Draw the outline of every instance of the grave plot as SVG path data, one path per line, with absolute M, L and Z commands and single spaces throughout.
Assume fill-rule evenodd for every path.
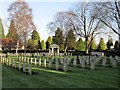
M 120 63 L 120 57 L 119 56 L 115 56 L 115 60 L 116 60 L 119 65 Z
M 88 56 L 69 56 L 71 55 L 67 56 L 43 56 L 40 54 L 27 54 L 25 58 L 24 54 L 23 53 L 20 57 L 19 55 L 15 56 L 16 55 L 10 56 L 8 54 L 7 58 L 5 54 L 4 54 L 0 56 L 0 58 L 2 62 L 3 63 L 11 67 L 18 69 L 18 70 L 22 70 L 22 72 L 26 72 L 30 74 L 31 76 L 32 72 L 32 67 L 38 66 L 39 69 L 41 67 L 50 69 L 60 71 L 66 72 L 70 70 L 71 67 L 78 68 L 89 69 L 94 70 L 98 68 L 99 67 L 103 67 L 112 66 L 110 67 L 115 68 L 117 67 L 117 62 L 118 64 L 119 60 L 120 57 L 116 56 L 115 57 L 109 56 L 111 57 L 103 56 L 95 56 L 97 55 L 93 56 L 94 55 Z
M 67 58 L 58 58 L 56 57 L 57 58 L 53 57 L 50 58 L 47 57 L 43 59 L 43 67 L 47 67 L 47 68 L 59 71 L 61 71 L 61 70 L 66 72 L 67 70 Z M 42 63 L 41 60 L 41 59 L 37 62 Z M 40 66 L 40 65 L 39 64 L 39 66 Z
M 43 56 L 34 56 L 36 57 L 28 58 L 30 57 L 23 59 L 25 60 L 21 59 L 21 60 L 28 63 L 30 62 L 33 66 L 37 66 L 46 68 L 60 71 L 65 71 L 66 73 L 67 69 L 67 65 L 68 63 L 67 60 L 68 62 L 67 57 L 65 58 L 66 57 L 61 58 L 55 57 L 51 56 L 53 57 Z M 19 57 L 22 58 L 24 57 Z
M 32 70 L 31 63 L 29 63 L 25 60 L 27 59 L 25 57 L 23 62 L 22 59 L 18 58 L 20 59 L 8 58 L 4 57 L 6 56 L 1 56 L 1 59 L 2 63 L 8 66 L 12 67 L 21 71 L 29 74 L 30 76 L 32 74 Z
M 79 65 L 80 65 L 80 68 L 90 68 L 90 69 L 95 70 L 97 67 L 113 67 L 114 68 L 116 67 L 116 64 L 118 63 L 117 60 L 114 57 L 111 57 L 111 56 L 110 57 L 107 57 L 107 56 L 89 56 L 89 57 L 88 56 L 78 56 L 78 59 L 79 59 Z M 117 57 L 117 56 L 116 56 Z M 117 59 L 118 59 L 118 58 Z

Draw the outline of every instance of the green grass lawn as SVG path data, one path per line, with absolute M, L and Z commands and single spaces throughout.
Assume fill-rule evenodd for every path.
M 98 65 L 97 70 L 83 69 L 76 67 L 78 68 L 72 67 L 70 67 L 68 72 L 64 72 L 60 71 L 50 70 L 46 68 L 36 67 L 32 68 L 33 71 L 39 73 L 37 74 L 29 75 L 11 67 L 7 66 L 3 64 L 2 67 L 2 87 L 5 88 L 118 88 L 118 70 L 117 68 L 115 69 L 108 67 L 104 68 L 99 66 Z

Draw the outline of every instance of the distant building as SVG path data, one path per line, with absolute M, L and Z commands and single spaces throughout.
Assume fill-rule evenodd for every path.
M 49 47 L 49 55 L 59 55 L 59 46 L 56 44 L 51 44 Z

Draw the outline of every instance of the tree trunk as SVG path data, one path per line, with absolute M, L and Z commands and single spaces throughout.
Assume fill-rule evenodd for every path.
M 119 44 L 120 42 L 120 34 L 119 36 Z
M 88 46 L 88 37 L 86 37 L 85 42 L 86 48 L 85 46 L 86 54 L 88 54 L 89 47 Z
M 88 50 L 89 51 L 87 47 L 86 49 L 86 54 L 88 54 Z
M 67 47 L 66 45 L 64 52 L 65 57 L 67 53 Z

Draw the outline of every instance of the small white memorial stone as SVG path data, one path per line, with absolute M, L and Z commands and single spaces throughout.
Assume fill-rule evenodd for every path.
M 46 67 L 46 58 L 44 58 L 44 67 Z
M 105 67 L 106 65 L 106 56 L 104 56 L 102 60 L 102 66 Z
M 28 67 L 28 74 L 31 75 L 32 73 L 31 68 L 31 64 L 29 62 Z
M 23 62 L 23 72 L 25 72 L 25 68 L 26 70 L 25 66 L 26 68 L 25 63 L 25 62 Z
M 59 70 L 59 62 L 57 58 L 55 60 L 55 66 L 56 70 Z
M 34 62 L 35 66 L 37 63 L 36 59 L 37 60 L 35 57 Z
M 73 62 L 73 66 L 76 67 L 77 63 L 77 56 L 74 56 Z
M 63 66 L 63 71 L 66 72 L 67 72 L 67 59 L 68 58 L 64 57 Z
M 41 66 L 41 59 L 40 57 L 38 62 L 39 66 Z

